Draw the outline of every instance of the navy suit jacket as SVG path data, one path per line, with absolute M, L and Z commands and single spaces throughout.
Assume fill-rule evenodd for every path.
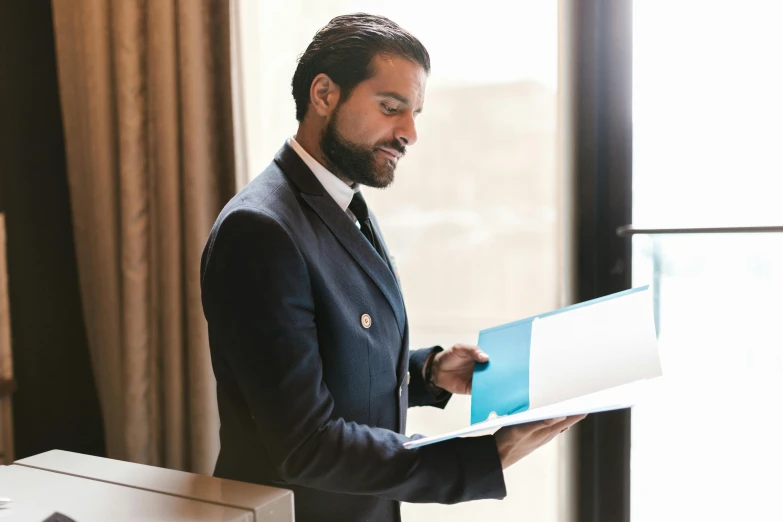
M 503 473 L 493 436 L 454 440 L 412 450 L 403 448 L 407 408 L 409 404 L 445 406 L 448 397 L 428 390 L 420 373 L 430 350 L 408 351 L 408 322 L 399 283 L 388 266 L 291 147 L 285 144 L 269 167 L 231 200 L 218 216 L 203 252 L 201 268 L 202 305 L 208 322 L 211 357 L 217 383 L 221 448 L 214 476 L 293 489 L 297 521 L 399 521 L 399 501 L 449 503 L 506 496 Z M 370 315 L 370 327 L 361 318 Z

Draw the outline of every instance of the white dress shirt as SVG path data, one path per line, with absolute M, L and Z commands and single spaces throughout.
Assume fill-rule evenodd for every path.
M 340 207 L 352 220 L 359 227 L 361 226 L 348 207 L 352 200 L 355 193 L 360 191 L 361 186 L 357 183 L 352 187 L 347 184 L 332 173 L 311 156 L 292 136 L 288 142 L 317 178 L 327 192 Z

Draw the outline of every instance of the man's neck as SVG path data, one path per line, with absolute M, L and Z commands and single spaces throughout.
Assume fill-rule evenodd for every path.
M 354 183 L 348 180 L 328 166 L 328 162 L 325 159 L 320 148 L 319 141 L 319 133 L 306 130 L 300 125 L 294 138 L 299 145 L 319 163 L 329 170 L 332 174 L 350 187 L 353 187 Z

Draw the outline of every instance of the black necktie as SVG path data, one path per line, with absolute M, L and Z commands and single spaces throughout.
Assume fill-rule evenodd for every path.
M 359 222 L 362 233 L 373 247 L 396 279 L 395 270 L 390 259 L 385 255 L 379 239 L 374 230 L 371 222 L 367 205 L 361 193 L 362 192 L 355 192 L 351 202 L 348 207 Z
M 357 191 L 354 195 L 352 200 L 348 207 L 360 223 L 361 231 L 393 274 L 395 271 L 390 261 L 384 253 L 379 239 L 372 226 L 367 205 L 361 193 Z
M 374 232 L 369 215 L 369 210 L 361 192 L 355 192 L 351 202 L 348 207 L 359 222 L 362 233 L 383 259 L 382 250 Z

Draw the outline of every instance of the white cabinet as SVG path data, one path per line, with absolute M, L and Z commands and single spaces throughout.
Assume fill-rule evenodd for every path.
M 0 508 L 0 520 L 40 522 L 57 511 L 79 522 L 174 521 L 287 522 L 294 521 L 293 493 L 285 490 L 102 458 L 55 450 L 35 456 L 20 460 L 9 466 L 0 466 L 0 497 L 10 497 L 13 501 L 8 507 Z

